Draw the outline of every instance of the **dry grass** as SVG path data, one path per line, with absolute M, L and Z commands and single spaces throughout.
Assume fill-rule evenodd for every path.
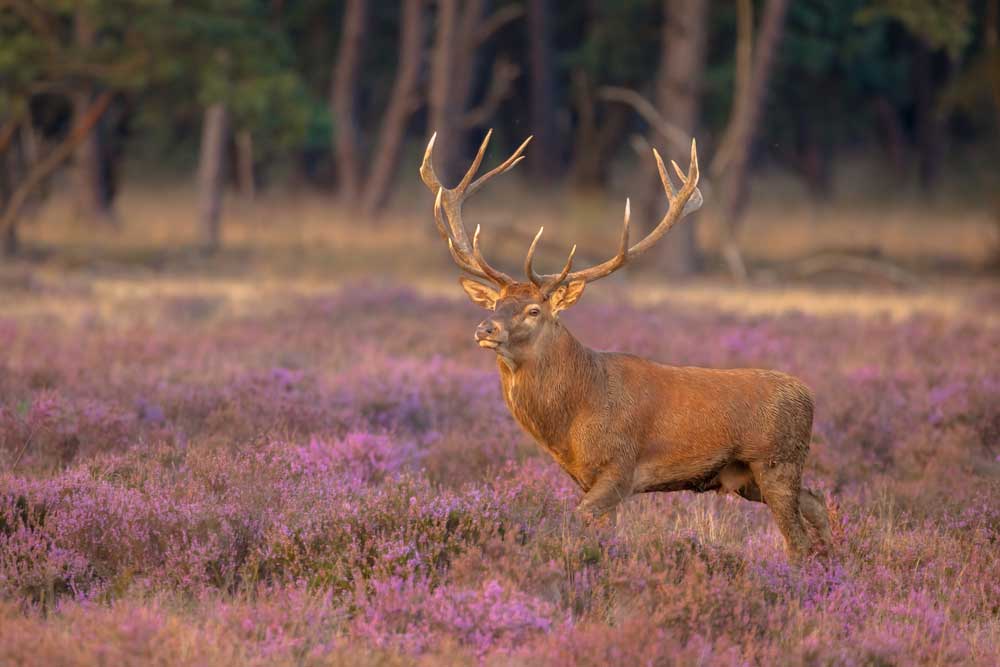
M 345 283 L 379 281 L 404 282 L 429 295 L 456 296 L 455 271 L 431 225 L 427 192 L 414 190 L 400 194 L 391 212 L 381 221 L 360 221 L 331 198 L 314 192 L 271 194 L 252 205 L 233 196 L 225 203 L 224 252 L 212 259 L 197 254 L 196 201 L 190 187 L 136 186 L 124 190 L 118 204 L 119 227 L 98 227 L 75 219 L 68 196 L 55 196 L 23 230 L 23 236 L 36 261 L 0 266 L 0 313 L 47 312 L 73 320 L 98 301 L 108 317 L 127 317 L 143 299 L 174 296 L 215 300 L 221 313 L 255 312 L 290 296 L 329 291 Z M 819 283 L 788 283 L 772 278 L 737 288 L 722 274 L 683 283 L 654 273 L 646 266 L 636 273 L 611 279 L 589 298 L 629 298 L 641 303 L 680 302 L 751 313 L 776 313 L 795 309 L 816 314 L 904 317 L 916 312 L 970 316 L 997 323 L 996 280 L 980 273 L 997 251 L 999 228 L 986 206 L 957 209 L 943 202 L 929 207 L 912 203 L 818 206 L 780 187 L 783 203 L 758 198 L 740 235 L 748 260 L 758 263 L 780 262 L 831 248 L 872 253 L 923 271 L 919 288 L 906 290 L 892 289 L 883 284 L 833 276 Z M 485 245 L 498 264 L 517 272 L 528 239 L 542 223 L 547 229 L 540 253 L 541 262 L 556 265 L 571 242 L 580 242 L 582 262 L 602 258 L 618 230 L 621 203 L 605 194 L 541 197 L 526 195 L 515 182 L 502 183 L 469 206 L 469 220 L 483 223 Z M 711 254 L 718 245 L 718 220 L 708 206 L 699 223 L 699 242 Z M 957 265 L 981 274 L 979 278 L 925 272 L 931 262 Z

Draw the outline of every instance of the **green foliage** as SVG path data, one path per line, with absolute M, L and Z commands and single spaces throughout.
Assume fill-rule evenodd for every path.
M 617 2 L 605 0 L 601 2 L 580 3 L 560 19 L 564 22 L 587 25 L 582 39 L 576 38 L 574 47 L 563 53 L 561 60 L 563 65 L 569 69 L 580 68 L 587 72 L 593 81 L 602 84 L 635 86 L 648 81 L 655 75 L 658 62 L 662 3 L 654 0 L 624 0 Z
M 77 3 L 57 0 L 35 3 L 37 11 L 0 10 L 0 101 L 22 106 L 41 92 L 69 93 L 82 88 L 112 89 L 148 103 L 147 118 L 165 126 L 173 119 L 195 113 L 208 104 L 224 102 L 231 110 L 237 126 L 255 129 L 268 141 L 284 145 L 295 141 L 305 133 L 309 108 L 287 35 L 269 14 L 268 3 L 251 0 L 199 0 L 180 5 L 172 0 L 89 0 Z M 79 40 L 79 26 L 85 25 L 93 32 L 93 40 Z
M 35 122 L 49 134 L 65 129 L 73 91 L 113 89 L 125 108 L 134 142 L 145 158 L 157 159 L 170 155 L 189 160 L 205 105 L 221 101 L 229 108 L 236 128 L 252 130 L 256 158 L 261 162 L 291 151 L 315 155 L 325 154 L 336 136 L 328 108 L 331 78 L 337 55 L 345 0 L 33 0 L 29 2 L 0 2 L 0 121 L 31 108 Z M 979 132 L 994 129 L 997 120 L 989 99 L 991 76 L 1000 66 L 996 55 L 988 53 L 981 34 L 986 3 L 979 0 L 798 0 L 790 2 L 760 132 L 779 160 L 803 134 L 826 147 L 871 140 L 875 132 L 874 101 L 894 115 L 908 132 L 918 104 L 913 78 L 917 49 L 934 52 L 930 78 L 937 109 Z M 626 86 L 649 95 L 662 54 L 664 0 L 588 0 L 584 2 L 550 2 L 554 91 L 561 138 L 572 137 L 574 73 L 583 72 L 592 86 Z M 371 2 L 358 101 L 363 143 L 371 141 L 389 96 L 397 67 L 401 2 Z M 735 2 L 709 2 L 700 125 L 702 133 L 717 136 L 728 122 L 733 93 L 736 28 Z M 476 64 L 478 96 L 486 89 L 490 59 L 501 53 L 522 67 L 515 97 L 529 94 L 527 18 L 523 16 L 489 40 Z M 424 2 L 426 59 L 429 63 L 434 36 L 436 2 Z M 512 125 L 520 123 L 528 99 L 517 99 L 501 107 Z M 758 31 L 765 0 L 753 1 Z M 492 10 L 512 2 L 527 8 L 525 0 L 491 2 Z M 80 40 L 81 20 L 94 39 Z M 572 155 L 571 147 L 561 146 L 561 156 Z M 427 71 L 420 84 L 426 94 Z
M 822 136 L 826 143 L 849 138 L 868 123 L 857 122 L 870 113 L 871 98 L 880 96 L 899 105 L 910 102 L 909 70 L 910 66 L 908 54 L 893 47 L 890 24 L 884 21 L 859 24 L 854 17 L 868 4 L 868 0 L 812 0 L 791 4 L 786 21 L 785 32 L 771 89 L 773 93 L 768 111 L 767 135 L 784 145 L 794 142 L 797 134 L 806 131 Z
M 863 25 L 886 19 L 898 21 L 912 34 L 934 50 L 944 50 L 953 58 L 957 58 L 970 41 L 972 36 L 972 14 L 967 0 L 872 0 L 871 5 L 857 12 L 857 21 Z

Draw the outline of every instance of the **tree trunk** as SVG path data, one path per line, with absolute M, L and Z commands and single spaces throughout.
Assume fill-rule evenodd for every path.
M 423 0 L 402 0 L 402 8 L 399 59 L 396 76 L 389 102 L 383 117 L 372 162 L 370 174 L 366 182 L 362 199 L 363 212 L 369 216 L 377 214 L 387 203 L 391 185 L 396 173 L 408 123 L 412 115 L 421 104 L 419 86 L 423 60 L 424 37 Z
M 361 190 L 361 130 L 358 115 L 358 86 L 362 53 L 368 18 L 368 3 L 364 0 L 347 0 L 336 64 L 334 70 L 331 103 L 331 110 L 334 121 L 334 154 L 338 173 L 340 196 L 349 202 L 355 202 Z
M 215 252 L 221 245 L 221 228 L 220 223 L 225 171 L 225 152 L 228 136 L 228 114 L 225 106 L 217 102 L 206 109 L 204 116 L 201 141 L 198 179 L 199 201 L 199 221 L 202 237 L 202 249 L 208 253 Z
M 253 201 L 256 196 L 256 184 L 254 172 L 254 158 L 252 133 L 248 130 L 241 130 L 236 133 L 236 155 L 238 178 L 238 188 L 241 195 L 246 201 Z
M 530 95 L 531 129 L 534 147 L 528 156 L 528 165 L 533 179 L 537 182 L 552 181 L 556 176 L 560 165 L 555 126 L 555 89 L 552 56 L 551 15 L 550 0 L 527 0 L 528 35 L 528 58 L 530 65 Z
M 890 165 L 891 176 L 897 177 L 905 172 L 905 161 L 904 157 L 905 141 L 905 135 L 896 111 L 888 99 L 883 95 L 879 95 L 874 102 L 879 131 L 879 136 Z
M 74 154 L 72 177 L 72 184 L 76 206 L 76 213 L 79 218 L 107 222 L 112 220 L 110 190 L 105 182 L 105 174 L 101 141 L 101 123 L 99 122 L 78 145 Z M 76 46 L 82 51 L 94 47 L 96 36 L 92 21 L 83 8 L 78 8 L 75 15 L 74 24 Z M 78 126 L 93 103 L 95 95 L 91 86 L 87 85 L 72 95 L 74 124 Z
M 705 58 L 706 24 L 708 0 L 663 0 L 664 22 L 661 43 L 661 56 L 656 88 L 655 105 L 666 122 L 690 136 L 694 136 L 698 119 Z M 661 245 L 656 264 L 658 269 L 662 269 L 674 275 L 688 275 L 702 268 L 702 260 L 697 243 L 695 214 L 671 232 L 666 243 Z M 647 222 L 647 231 L 657 224 L 666 210 L 667 202 L 656 170 L 650 170 L 645 190 L 651 195 L 645 198 L 641 219 Z M 678 160 L 684 163 L 688 146 L 680 146 L 651 127 L 651 142 L 663 151 L 676 154 L 681 150 Z
M 458 157 L 461 153 L 463 136 L 460 131 L 462 114 L 464 110 L 464 96 L 460 89 L 462 82 L 456 74 L 458 60 L 460 56 L 459 0 L 439 0 L 438 4 L 436 37 L 432 57 L 430 91 L 429 96 L 430 130 L 437 133 L 441 139 L 436 142 L 434 156 L 435 168 L 444 184 L 454 184 L 458 179 Z M 476 4 L 480 0 L 470 0 Z
M 744 215 L 749 194 L 748 169 L 750 153 L 763 110 L 769 78 L 778 44 L 781 39 L 788 0 L 766 0 L 758 38 L 752 49 L 753 56 L 748 78 L 738 88 L 726 136 L 710 170 L 716 175 L 721 175 L 723 183 L 723 195 L 722 210 L 724 229 L 723 254 L 732 275 L 739 281 L 746 281 L 747 273 L 737 241 L 738 229 Z M 742 0 L 743 15 L 749 12 L 752 5 L 748 0 Z
M 509 91 L 511 82 L 518 76 L 518 68 L 501 60 L 494 61 L 488 90 L 482 102 L 476 108 L 470 108 L 476 80 L 479 47 L 503 26 L 523 13 L 518 5 L 507 5 L 487 17 L 483 15 L 487 4 L 485 0 L 439 0 L 436 36 L 432 57 L 429 102 L 429 129 L 441 136 L 435 145 L 435 168 L 444 183 L 455 183 L 461 175 L 459 158 L 464 152 L 466 130 L 487 122 Z
M 603 114 L 599 114 L 597 93 L 588 75 L 583 70 L 577 70 L 573 76 L 573 98 L 577 113 L 577 121 L 573 137 L 573 159 L 571 169 L 571 178 L 575 189 L 584 192 L 603 188 L 607 180 L 609 164 L 621 141 L 627 127 L 628 116 L 622 105 L 610 105 Z
M 4 208 L 13 191 L 16 180 L 16 167 L 15 152 L 16 136 L 19 126 L 12 121 L 3 127 L 4 132 L 0 133 L 0 211 Z M 19 242 L 16 225 L 11 224 L 2 230 L 2 238 L 0 238 L 0 252 L 6 256 L 13 256 L 17 254 L 19 249 Z
M 943 124 L 936 111 L 935 86 L 933 67 L 934 56 L 926 45 L 915 39 L 915 52 L 911 64 L 912 79 L 914 87 L 916 110 L 916 142 L 919 158 L 919 180 L 921 193 L 928 194 L 935 188 L 943 151 L 944 137 Z
M 80 144 L 74 153 L 72 177 L 73 188 L 76 204 L 76 213 L 78 217 L 91 220 L 109 221 L 111 217 L 110 201 L 107 200 L 103 174 L 99 128 L 95 128 Z M 76 124 L 93 101 L 93 95 L 89 91 L 73 94 L 73 102 L 75 122 Z
M 817 130 L 815 118 L 799 109 L 796 114 L 796 140 L 794 148 L 794 163 L 805 182 L 813 201 L 828 201 L 831 195 L 832 181 L 829 152 L 820 132 Z
M 12 257 L 17 255 L 20 250 L 20 244 L 16 226 L 12 225 L 5 229 L 3 233 L 2 246 L 2 251 L 5 256 Z
M 78 146 L 90 133 L 106 111 L 114 96 L 108 91 L 104 91 L 97 98 L 64 140 L 46 156 L 31 162 L 23 176 L 18 178 L 16 186 L 3 204 L 3 211 L 0 217 L 0 232 L 6 236 L 17 233 L 9 231 L 15 227 L 25 205 L 36 190 L 58 167 L 68 160 Z M 30 137 L 31 127 L 27 123 L 23 129 L 25 139 Z

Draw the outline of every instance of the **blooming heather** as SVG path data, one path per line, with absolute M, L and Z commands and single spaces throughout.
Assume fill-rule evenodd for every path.
M 762 366 L 791 372 L 809 383 L 816 395 L 816 422 L 806 479 L 828 496 L 837 544 L 833 558 L 790 567 L 765 507 L 717 494 L 652 494 L 628 500 L 614 520 L 584 528 L 571 513 L 580 492 L 515 425 L 503 404 L 493 360 L 470 342 L 477 314 L 471 307 L 385 287 L 288 301 L 257 316 L 196 317 L 168 297 L 150 301 L 148 318 L 113 327 L 96 313 L 60 328 L 41 318 L 0 319 L 0 453 L 9 464 L 0 473 L 0 664 L 354 665 L 453 664 L 927 664 L 996 665 L 1000 643 L 1000 331 L 972 317 L 915 316 L 899 322 L 880 317 L 740 316 L 701 309 L 585 302 L 566 316 L 578 337 L 592 346 L 625 350 L 667 362 L 721 367 Z

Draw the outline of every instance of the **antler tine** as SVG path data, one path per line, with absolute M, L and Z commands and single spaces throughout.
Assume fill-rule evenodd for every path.
M 629 257 L 630 214 L 630 199 L 627 197 L 625 208 L 621 238 L 620 239 L 619 250 L 615 257 L 609 262 L 607 267 L 602 274 L 587 278 L 589 280 L 594 280 L 598 278 L 603 277 L 618 269 L 628 261 Z
M 558 276 L 557 276 L 547 284 L 543 290 L 543 294 L 547 297 L 550 292 L 561 284 L 569 273 L 571 269 L 577 246 L 574 244 L 568 256 L 566 263 Z
M 657 167 L 661 182 L 663 186 L 669 202 L 672 202 L 676 196 L 670 176 L 665 167 L 663 160 L 657 150 L 654 147 L 652 150 Z
M 443 188 L 439 188 L 438 193 L 435 199 L 434 212 L 435 222 L 439 233 L 447 242 L 449 251 L 453 259 L 462 269 L 471 274 L 484 278 L 489 279 L 489 276 L 482 271 L 476 266 L 470 262 L 467 256 L 460 253 L 456 247 L 445 226 L 442 214 L 442 200 Z
M 474 160 L 467 172 L 455 189 L 461 192 L 465 192 L 480 167 L 485 155 L 493 131 L 491 127 L 487 132 Z
M 618 256 L 622 259 L 618 265 L 619 266 L 623 265 L 628 259 L 628 253 L 630 230 L 630 199 L 627 197 L 626 202 L 625 211 L 623 221 L 623 225 Z
M 467 192 L 468 196 L 474 193 L 494 176 L 504 173 L 518 164 L 523 158 L 522 153 L 533 138 L 533 135 L 525 139 L 510 157 L 502 163 L 473 182 Z M 483 151 L 483 147 L 479 150 Z
M 533 284 L 540 288 L 544 285 L 543 277 L 535 273 L 532 266 L 533 258 L 534 253 L 539 240 L 543 233 L 544 227 L 542 226 L 535 236 L 528 250 L 525 261 L 524 268 L 525 274 Z
M 529 248 L 525 261 L 524 269 L 527 276 L 531 282 L 539 288 L 542 293 L 543 297 L 547 297 L 551 292 L 563 282 L 571 270 L 574 256 L 577 249 L 575 244 L 571 249 L 568 258 L 563 268 L 559 274 L 549 275 L 538 275 L 533 269 L 532 263 L 535 250 L 545 228 L 541 227 L 535 236 Z
M 508 275 L 491 267 L 482 256 L 479 245 L 480 226 L 478 224 L 473 236 L 473 256 L 480 269 L 486 274 L 485 276 L 496 283 L 502 285 L 515 283 L 516 281 Z
M 449 241 L 451 240 L 442 215 L 442 203 L 443 187 L 438 187 L 433 209 L 436 227 L 439 233 L 444 240 Z
M 427 145 L 419 171 L 422 179 L 426 186 L 433 192 L 443 188 L 434 170 L 432 160 L 432 154 L 437 134 L 435 131 L 431 137 Z
M 491 267 L 479 251 L 475 241 L 470 245 L 467 232 L 462 217 L 462 207 L 464 200 L 491 178 L 510 169 L 523 159 L 522 152 L 530 141 L 530 137 L 505 161 L 483 176 L 473 180 L 485 156 L 492 133 L 492 129 L 486 134 L 474 160 L 460 182 L 453 188 L 445 188 L 435 172 L 433 162 L 433 150 L 437 134 L 433 133 L 425 150 L 420 169 L 421 178 L 425 184 L 435 195 L 435 222 L 439 232 L 448 242 L 450 252 L 460 268 L 472 274 L 495 282 L 501 286 L 516 282 L 508 275 Z
M 605 277 L 647 250 L 661 238 L 670 228 L 687 215 L 701 207 L 704 199 L 697 187 L 700 174 L 697 157 L 696 141 L 692 140 L 690 165 L 687 175 L 673 162 L 674 166 L 683 184 L 679 191 L 675 191 L 661 157 L 657 150 L 653 150 L 654 157 L 669 205 L 667 212 L 653 231 L 635 245 L 628 247 L 630 207 L 627 201 L 621 245 L 615 257 L 595 266 L 568 274 L 564 280 L 582 280 L 592 281 Z
M 569 281 L 581 279 L 592 281 L 606 276 L 620 268 L 631 259 L 629 247 L 630 225 L 630 201 L 627 197 L 624 213 L 622 231 L 620 239 L 619 248 L 614 257 L 599 265 L 580 271 L 570 273 L 573 258 L 577 246 L 573 245 L 567 264 L 559 274 L 550 274 L 538 277 L 544 282 L 548 290 L 553 289 L 565 281 Z

